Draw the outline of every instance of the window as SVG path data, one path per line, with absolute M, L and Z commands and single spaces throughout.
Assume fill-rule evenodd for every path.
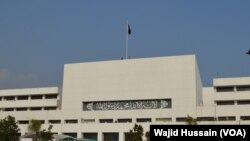
M 54 124 L 60 124 L 61 122 L 61 120 L 49 120 L 49 123 Z
M 119 133 L 103 133 L 103 140 L 106 141 L 119 141 Z
M 2 97 L 0 97 L 0 102 L 2 99 Z
M 234 91 L 234 87 L 232 86 L 227 86 L 223 87 L 216 87 L 216 91 L 219 92 L 233 92 Z
M 214 117 L 199 117 L 198 116 L 197 121 L 215 121 L 217 119 Z
M 82 119 L 81 122 L 84 123 L 94 123 L 95 121 L 95 119 Z
M 27 120 L 21 120 L 17 122 L 20 124 L 29 124 L 29 121 Z
M 74 124 L 78 123 L 78 120 L 76 119 L 69 119 L 64 121 L 66 122 L 64 123 L 70 124 Z
M 14 111 L 14 108 L 5 108 L 4 111 Z
M 42 110 L 42 107 L 31 107 L 30 110 L 33 111 L 37 111 Z
M 57 94 L 51 94 L 49 95 L 45 95 L 45 99 L 57 99 Z
M 172 118 L 156 118 L 156 122 L 171 122 L 172 120 Z
M 28 97 L 30 96 L 19 96 L 18 95 L 17 100 L 28 100 Z
M 137 117 L 136 122 L 151 122 L 151 118 L 138 118 Z
M 44 110 L 56 110 L 58 108 L 56 107 L 44 107 Z
M 238 101 L 237 102 L 238 105 L 243 105 L 250 104 L 250 100 L 240 100 Z
M 42 123 L 40 124 L 44 124 L 45 122 L 45 120 L 38 120 Z
M 179 122 L 186 122 L 187 120 L 187 118 L 185 117 L 180 117 L 176 118 L 176 121 Z
M 132 119 L 118 119 L 118 121 L 117 119 L 118 123 L 131 123 L 132 121 Z
M 98 138 L 98 134 L 96 133 L 82 133 L 84 139 L 86 139 L 97 140 Z
M 37 99 L 42 99 L 44 97 L 41 95 L 34 95 L 30 97 L 32 98 L 30 99 L 34 99 L 32 100 Z
M 244 86 L 239 86 L 235 87 L 237 88 L 237 91 L 250 91 L 250 85 L 246 85 Z
M 100 123 L 113 123 L 113 119 L 100 119 Z
M 216 104 L 219 105 L 234 105 L 234 101 L 216 101 Z
M 218 117 L 218 120 L 221 121 L 235 121 L 237 119 L 233 116 L 226 116 L 224 117 Z
M 5 100 L 10 101 L 14 101 L 15 99 L 15 97 L 13 96 L 7 96 L 9 97 L 5 97 L 4 96 Z
M 250 120 L 250 116 L 240 116 L 240 119 L 243 120 Z
M 27 111 L 29 109 L 27 108 L 16 108 L 16 111 Z

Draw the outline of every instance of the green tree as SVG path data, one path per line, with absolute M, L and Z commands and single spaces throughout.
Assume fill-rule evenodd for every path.
M 41 121 L 33 119 L 32 118 L 30 125 L 29 124 L 28 128 L 32 133 L 36 135 L 33 139 L 33 141 L 52 141 L 53 139 L 53 132 L 52 134 L 51 130 L 53 126 L 51 124 L 49 127 L 47 131 L 44 128 L 41 132 L 41 123 L 42 125 Z
M 197 125 L 197 119 L 192 117 L 188 115 L 186 119 L 186 123 L 189 125 Z
M 140 125 L 135 124 L 132 131 L 131 129 L 127 135 L 129 141 L 142 141 L 143 140 L 142 136 L 143 138 L 143 127 Z
M 51 130 L 53 126 L 51 125 L 50 125 L 47 132 L 45 129 L 39 132 L 39 135 L 38 135 L 41 141 L 53 141 L 53 132 L 52 134 Z
M 19 129 L 17 124 L 16 123 L 15 118 L 11 116 L 7 116 L 7 117 L 1 120 L 0 121 L 0 141 L 17 141 L 19 136 L 18 132 L 21 130 Z
M 30 122 L 29 126 L 28 127 L 29 131 L 33 133 L 35 133 L 39 132 L 41 128 L 41 124 L 42 124 L 40 120 L 38 120 L 32 119 Z
M 146 141 L 150 141 L 150 132 L 148 131 L 145 133 Z

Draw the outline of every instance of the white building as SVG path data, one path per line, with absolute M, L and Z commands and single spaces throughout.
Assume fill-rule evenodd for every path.
M 64 65 L 64 75 L 62 92 L 58 87 L 18 89 L 0 90 L 0 119 L 10 115 L 15 117 L 21 129 L 22 134 L 26 133 L 28 124 L 31 119 L 40 119 L 43 123 L 43 128 L 47 128 L 51 123 L 53 126 L 52 132 L 59 134 L 65 134 L 80 138 L 92 138 L 104 141 L 125 141 L 125 133 L 132 129 L 135 123 L 142 125 L 145 131 L 149 131 L 149 124 L 186 124 L 185 119 L 188 115 L 198 119 L 198 124 L 250 124 L 250 77 L 234 78 L 218 78 L 213 80 L 213 87 L 207 87 L 203 88 L 197 63 L 194 55 L 187 55 L 185 56 L 179 56 L 122 60 L 69 64 Z

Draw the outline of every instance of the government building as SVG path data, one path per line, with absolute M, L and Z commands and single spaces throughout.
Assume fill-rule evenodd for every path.
M 134 59 L 66 64 L 64 67 L 63 84 L 62 88 L 55 87 L 35 88 L 13 89 L 0 90 L 0 120 L 9 115 L 15 117 L 22 135 L 28 132 L 28 125 L 31 119 L 41 120 L 43 128 L 47 129 L 49 125 L 53 125 L 52 133 L 68 135 L 79 138 L 84 138 L 93 139 L 101 141 L 126 141 L 126 133 L 134 127 L 135 123 L 142 125 L 145 132 L 149 130 L 149 124 L 187 124 L 186 119 L 189 116 L 197 119 L 197 124 L 250 124 L 250 77 L 226 78 L 214 78 L 212 87 L 203 87 L 195 55 L 185 55 L 183 56 L 157 57 L 153 58 Z

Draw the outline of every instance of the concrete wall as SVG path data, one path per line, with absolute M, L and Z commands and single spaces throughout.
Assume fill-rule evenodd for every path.
M 172 108 L 165 111 L 165 116 L 170 116 L 174 115 L 179 116 L 187 116 L 188 114 L 195 115 L 196 100 L 197 90 L 202 88 L 197 88 L 201 84 L 199 76 L 195 74 L 197 70 L 196 66 L 195 58 L 192 54 L 186 56 L 175 56 L 171 57 L 149 58 L 143 59 L 123 60 L 85 63 L 69 64 L 65 65 L 64 72 L 63 90 L 62 109 L 65 111 L 75 111 L 80 112 L 86 116 L 90 114 L 96 117 L 103 117 L 115 115 L 127 115 L 127 111 L 113 111 L 112 113 L 103 111 L 97 111 L 92 114 L 88 112 L 84 113 L 82 110 L 82 101 L 101 101 L 124 100 L 153 99 L 157 99 L 172 98 Z M 133 116 L 139 116 L 149 111 L 137 110 Z M 151 112 L 156 114 L 163 115 L 158 110 Z

